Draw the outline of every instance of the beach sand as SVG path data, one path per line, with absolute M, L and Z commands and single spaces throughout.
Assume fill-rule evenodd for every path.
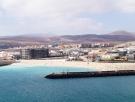
M 21 65 L 32 66 L 30 67 L 35 66 L 50 66 L 63 67 L 61 66 L 66 67 L 78 67 L 85 68 L 89 68 L 102 71 L 115 70 L 135 70 L 135 63 L 106 63 L 92 62 L 86 63 L 88 62 L 74 61 L 67 61 L 64 59 L 57 59 L 53 60 L 20 60 L 20 62 L 18 63 L 14 63 L 14 65 Z

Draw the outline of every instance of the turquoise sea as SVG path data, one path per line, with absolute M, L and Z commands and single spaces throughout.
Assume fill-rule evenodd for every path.
M 34 67 L 20 66 L 16 66 L 12 65 L 10 66 L 0 67 L 0 102 L 135 102 L 135 76 L 114 77 L 98 78 L 91 78 L 71 79 L 56 79 L 58 80 L 45 79 L 44 76 L 52 72 L 73 71 L 87 71 L 88 69 L 81 68 L 77 68 L 51 67 L 38 66 Z

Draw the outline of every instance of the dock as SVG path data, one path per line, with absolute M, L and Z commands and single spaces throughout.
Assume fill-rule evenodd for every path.
M 52 73 L 46 76 L 45 77 L 45 78 L 50 79 L 60 79 L 75 78 L 83 78 L 98 77 L 102 77 L 117 76 L 128 76 L 135 75 L 135 70 L 118 70 L 116 71 L 98 71 L 84 72 L 68 72 L 64 73 L 66 72 L 58 73 Z

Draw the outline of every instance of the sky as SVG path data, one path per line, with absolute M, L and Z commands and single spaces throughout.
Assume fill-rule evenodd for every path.
M 135 32 L 134 28 L 135 26 L 135 0 L 0 0 L 0 36 L 8 36 L 26 34 L 46 34 L 55 35 L 82 34 L 92 34 L 94 33 L 99 34 L 106 33 L 118 30 L 124 30 L 128 31 Z

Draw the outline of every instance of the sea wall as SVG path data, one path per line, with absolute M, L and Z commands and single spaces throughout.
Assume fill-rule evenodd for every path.
M 52 79 L 56 79 L 71 78 L 80 78 L 95 77 L 101 77 L 116 76 L 124 76 L 135 75 L 135 70 L 118 70 L 116 71 L 101 71 L 87 72 L 74 72 L 60 73 L 53 73 L 46 76 L 45 77 L 45 78 Z

